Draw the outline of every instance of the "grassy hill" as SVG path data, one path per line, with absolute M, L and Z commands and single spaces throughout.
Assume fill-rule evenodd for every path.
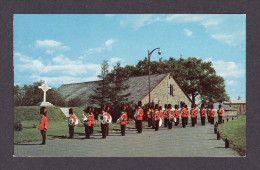
M 16 106 L 18 107 L 14 107 L 14 121 L 40 121 L 40 106 Z M 55 121 L 53 122 L 60 121 L 64 121 L 66 120 L 66 116 L 64 115 L 60 109 L 60 107 L 46 107 L 47 109 L 47 118 L 49 122 Z M 80 108 L 76 107 L 71 107 L 73 108 L 75 113 L 80 120 L 82 120 L 82 119 L 81 115 L 85 112 Z

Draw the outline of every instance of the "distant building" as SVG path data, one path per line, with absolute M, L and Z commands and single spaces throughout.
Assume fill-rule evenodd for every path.
M 235 109 L 236 109 L 238 114 L 246 114 L 246 100 L 240 99 L 240 97 L 238 97 L 238 100 L 231 100 L 230 98 L 228 102 L 224 102 L 224 105 L 227 105 Z
M 223 115 L 224 117 L 229 116 L 227 117 L 237 116 L 238 115 L 237 110 L 238 109 L 233 108 L 228 105 L 223 104 L 219 103 L 214 103 L 214 109 L 216 112 L 217 113 L 218 108 L 219 110 L 219 104 L 221 104 L 224 111 Z M 217 114 L 214 116 L 219 116 Z
M 192 102 L 188 95 L 184 93 L 184 92 L 177 82 L 170 76 L 170 72 L 166 74 L 161 74 L 151 75 L 150 79 L 151 81 L 150 88 L 151 86 L 151 103 L 160 104 L 158 105 L 164 106 L 164 104 L 173 104 L 171 105 L 179 104 L 179 105 L 183 102 L 190 106 Z M 149 103 L 149 95 L 148 76 L 140 76 L 136 77 L 130 77 L 125 83 L 130 87 L 124 93 L 131 93 L 128 99 L 128 103 L 132 104 L 132 106 L 139 101 L 142 101 L 144 105 Z M 80 106 L 84 108 L 91 105 L 88 102 L 89 96 L 93 93 L 93 89 L 97 86 L 97 80 L 92 82 L 88 82 L 69 84 L 65 84 L 58 88 L 59 92 L 64 96 L 67 101 L 72 98 L 79 97 L 84 101 L 84 105 Z

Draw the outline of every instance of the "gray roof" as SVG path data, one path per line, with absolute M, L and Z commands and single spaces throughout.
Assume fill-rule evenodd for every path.
M 221 104 L 224 111 L 235 111 L 238 109 L 235 109 L 229 106 L 224 103 L 225 104 Z M 217 109 L 219 108 L 219 104 L 221 103 L 214 103 L 214 108 Z
M 226 102 L 226 103 L 239 104 L 245 104 L 246 102 L 246 100 L 240 100 L 242 99 L 238 100 L 231 100 L 231 102 Z
M 90 105 L 91 104 L 86 101 L 88 101 L 89 95 L 93 93 L 93 89 L 97 86 L 98 81 L 94 81 L 92 82 L 88 82 L 69 84 L 64 84 L 60 87 L 58 89 L 60 93 L 64 96 L 67 101 L 75 97 L 79 97 L 84 101 L 84 105 L 80 107 L 85 107 Z M 148 76 L 146 75 L 147 76 L 130 77 L 125 83 L 130 87 L 123 93 L 131 93 L 128 99 L 129 102 L 136 103 L 144 98 L 149 92 L 148 84 L 149 84 Z M 167 75 L 168 77 L 169 73 L 165 74 L 157 74 L 151 75 L 150 79 L 151 81 L 150 88 L 151 86 L 151 92 Z

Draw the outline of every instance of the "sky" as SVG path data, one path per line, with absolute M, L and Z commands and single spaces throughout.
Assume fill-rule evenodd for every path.
M 225 80 L 226 90 L 231 99 L 237 99 L 240 95 L 241 99 L 246 99 L 246 15 L 242 14 L 14 14 L 14 84 L 21 86 L 25 84 L 29 85 L 40 80 L 45 80 L 49 86 L 57 88 L 63 84 L 76 83 L 98 80 L 97 75 L 100 74 L 102 61 L 107 60 L 111 70 L 116 63 L 120 62 L 122 66 L 129 65 L 135 65 L 141 60 L 147 57 L 148 51 L 160 47 L 162 53 L 160 57 L 156 51 L 151 55 L 151 61 L 159 61 L 159 58 L 168 59 L 171 57 L 178 59 L 182 56 L 183 58 L 194 57 L 200 58 L 204 61 L 211 61 L 218 75 L 222 76 Z

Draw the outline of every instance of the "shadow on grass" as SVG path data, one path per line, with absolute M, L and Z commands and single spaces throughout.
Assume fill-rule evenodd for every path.
M 210 140 L 218 140 L 216 139 L 207 139 Z
M 224 148 L 225 150 L 225 147 L 213 147 L 216 148 L 223 149 Z

